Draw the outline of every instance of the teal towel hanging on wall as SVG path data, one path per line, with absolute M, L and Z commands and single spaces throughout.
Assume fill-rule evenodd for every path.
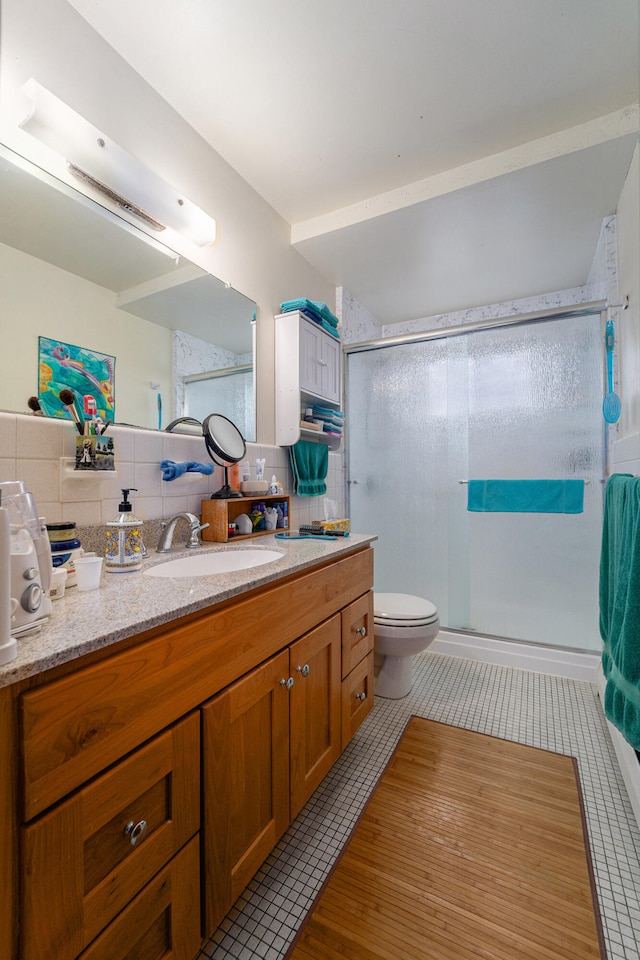
M 327 444 L 301 440 L 290 448 L 290 458 L 294 480 L 294 493 L 299 496 L 318 496 L 326 493 L 326 479 L 328 468 L 328 456 L 329 452 Z
M 469 480 L 467 510 L 475 512 L 565 513 L 570 514 L 582 513 L 584 508 L 584 480 L 575 479 L 561 480 L 542 479 L 512 480 Z
M 640 478 L 622 474 L 614 474 L 608 481 L 605 498 L 602 545 L 600 563 L 600 632 L 604 645 L 602 665 L 606 680 L 604 710 L 606 716 L 636 750 L 640 750 Z

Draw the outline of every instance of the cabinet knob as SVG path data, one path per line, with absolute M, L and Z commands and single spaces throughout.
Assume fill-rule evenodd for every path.
M 292 688 L 294 684 L 294 677 L 289 677 L 288 679 L 282 678 L 280 681 L 280 685 L 283 685 L 288 691 Z
M 362 637 L 365 637 L 367 633 L 367 630 L 365 626 L 356 629 L 355 630 L 354 632 Z
M 310 668 L 308 664 L 305 664 L 303 667 L 299 666 L 296 667 L 296 672 L 297 672 L 301 673 L 302 677 L 307 677 L 310 671 Z
M 147 820 L 140 820 L 139 822 L 134 824 L 134 821 L 129 821 L 124 828 L 124 835 L 128 838 L 131 845 L 135 846 L 145 837 L 147 830 Z
M 366 694 L 367 693 L 364 692 L 357 694 L 356 692 L 355 697 L 360 701 L 365 701 L 366 699 Z

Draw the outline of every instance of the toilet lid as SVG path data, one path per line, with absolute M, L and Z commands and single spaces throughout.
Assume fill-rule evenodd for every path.
M 395 593 L 374 593 L 374 619 L 380 622 L 405 624 L 428 623 L 437 618 L 437 609 L 434 604 L 425 599 L 411 595 Z

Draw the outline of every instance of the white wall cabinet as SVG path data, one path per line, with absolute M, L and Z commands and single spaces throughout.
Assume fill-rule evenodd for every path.
M 324 331 L 321 326 L 307 319 L 298 310 L 275 317 L 276 443 L 280 445 L 293 445 L 301 438 L 300 423 L 305 407 L 318 403 L 339 411 L 341 404 L 342 372 L 341 342 Z M 339 446 L 339 439 L 310 431 L 305 436 L 312 440 L 314 436 L 333 447 Z

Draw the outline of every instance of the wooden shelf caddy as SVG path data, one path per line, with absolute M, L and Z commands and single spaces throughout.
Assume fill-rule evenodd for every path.
M 252 504 L 261 503 L 271 506 L 278 504 L 287 504 L 287 516 L 290 511 L 290 497 L 282 494 L 258 494 L 248 497 L 241 497 L 225 499 L 207 499 L 202 501 L 202 523 L 208 522 L 210 526 L 201 531 L 201 537 L 203 541 L 216 542 L 235 542 L 273 534 L 275 530 L 261 530 L 246 534 L 237 534 L 229 538 L 228 527 L 230 523 L 235 523 L 237 517 L 241 514 L 250 514 Z

